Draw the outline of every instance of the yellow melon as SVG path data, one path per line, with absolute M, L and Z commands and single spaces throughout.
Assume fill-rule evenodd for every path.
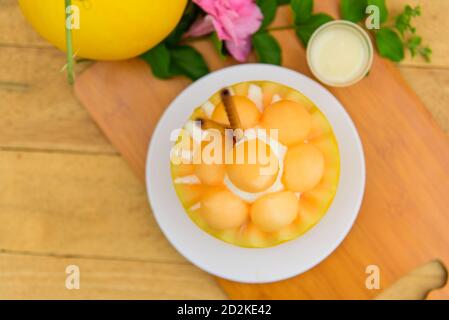
M 256 248 L 270 247 L 299 237 L 319 222 L 326 213 L 337 191 L 340 171 L 340 159 L 337 141 L 329 122 L 321 111 L 306 97 L 300 92 L 277 83 L 264 81 L 256 81 L 236 84 L 230 88 L 242 122 L 246 129 L 258 128 L 279 129 L 279 143 L 285 147 L 285 155 L 278 159 L 279 153 L 273 160 L 277 165 L 275 173 L 265 176 L 261 175 L 261 163 L 198 164 L 171 165 L 173 179 L 192 176 L 198 179 L 197 183 L 175 184 L 176 191 L 188 215 L 197 226 L 212 236 L 237 246 Z M 228 119 L 218 91 L 208 100 L 214 108 L 211 119 L 228 126 Z M 262 113 L 248 96 L 250 85 L 260 86 L 262 92 Z M 245 159 L 249 158 L 250 149 L 244 140 L 230 148 L 230 154 L 235 160 L 236 149 L 242 149 Z M 192 114 L 191 119 L 207 116 L 199 106 Z M 259 144 L 269 149 L 268 142 Z M 277 176 L 281 167 L 283 171 L 282 177 Z M 276 189 L 281 183 L 282 190 Z

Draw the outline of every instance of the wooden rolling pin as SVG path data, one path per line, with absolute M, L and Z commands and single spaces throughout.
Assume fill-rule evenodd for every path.
M 444 287 L 446 285 L 448 278 L 448 273 L 443 263 L 437 260 L 435 260 L 417 268 L 398 280 L 380 294 L 375 300 L 424 300 L 431 291 Z

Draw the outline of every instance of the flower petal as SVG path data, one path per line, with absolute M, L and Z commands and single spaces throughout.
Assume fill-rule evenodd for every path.
M 216 0 L 194 0 L 192 1 L 196 4 L 203 10 L 207 13 L 210 14 L 216 14 Z
M 207 16 L 199 18 L 191 25 L 190 29 L 186 32 L 185 37 L 197 37 L 205 35 L 213 32 L 214 30 L 214 25 L 212 21 L 212 17 L 208 15 Z
M 260 9 L 256 4 L 254 0 L 192 0 L 208 14 L 207 16 L 216 32 L 219 39 L 227 41 L 230 52 L 238 61 L 244 61 L 248 55 L 251 48 L 251 35 L 255 33 L 259 29 L 263 19 L 262 13 Z M 190 30 L 188 34 L 202 35 L 210 32 L 210 25 L 205 26 L 201 24 Z
M 227 32 L 226 28 L 221 20 L 221 23 L 218 19 L 214 18 L 213 17 L 212 22 L 218 37 L 221 40 L 230 40 L 231 38 L 231 37 Z
M 226 47 L 229 52 L 237 61 L 241 62 L 245 62 L 247 59 L 251 51 L 251 40 L 252 39 L 249 38 L 245 39 L 239 39 L 241 40 L 237 43 L 231 40 L 225 41 L 225 43 Z

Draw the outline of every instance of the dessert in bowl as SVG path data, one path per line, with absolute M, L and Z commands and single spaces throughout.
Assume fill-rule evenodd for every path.
M 153 134 L 148 153 L 146 168 L 146 181 L 149 199 L 156 220 L 167 239 L 184 257 L 207 272 L 229 280 L 250 283 L 260 283 L 278 281 L 302 273 L 319 263 L 335 250 L 350 230 L 357 216 L 363 197 L 365 182 L 365 168 L 363 150 L 356 129 L 341 103 L 327 90 L 316 82 L 297 72 L 277 66 L 257 64 L 245 64 L 216 71 L 193 83 L 176 97 L 164 113 Z M 223 88 L 229 89 L 231 98 L 241 96 L 235 105 L 250 105 L 242 116 L 241 127 L 247 127 L 246 119 L 258 119 L 254 124 L 250 122 L 246 135 L 237 135 L 232 139 L 223 139 L 223 147 L 230 141 L 229 150 L 242 150 L 243 162 L 227 169 L 226 156 L 224 170 L 210 170 L 215 165 L 175 164 L 173 156 L 191 157 L 190 150 L 195 142 L 175 147 L 181 136 L 199 140 L 194 133 L 206 123 L 206 127 L 233 128 L 221 106 Z M 307 112 L 292 118 L 312 120 L 306 137 L 298 138 L 298 130 L 293 131 L 294 137 L 279 131 L 277 136 L 263 130 L 284 121 L 277 118 L 282 112 L 273 112 L 275 120 L 269 118 L 269 107 L 287 101 Z M 249 141 L 258 141 L 266 153 L 270 169 L 275 168 L 261 179 L 248 179 L 257 175 L 264 163 L 254 163 L 245 170 L 245 150 L 250 150 Z M 316 175 L 309 186 L 300 184 L 307 179 L 297 179 L 299 170 L 287 170 L 286 161 L 298 158 L 302 158 L 292 163 L 301 169 L 303 160 L 309 158 L 303 168 L 313 168 Z M 273 213 L 282 206 L 290 213 L 277 220 L 273 220 Z M 219 148 L 205 148 L 212 141 L 220 141 L 211 139 L 199 144 L 202 156 L 205 150 L 213 150 L 212 157 Z M 293 171 L 292 180 L 285 176 L 286 171 Z M 221 210 L 233 201 L 232 210 Z M 256 98 L 261 92 L 263 97 L 261 106 Z M 302 146 L 311 146 L 311 151 L 301 151 Z M 230 212 L 232 219 L 221 219 Z M 324 158 L 323 166 L 317 164 Z
M 318 107 L 299 91 L 273 81 L 246 81 L 226 87 L 229 98 L 226 106 L 220 90 L 213 94 L 210 98 L 195 109 L 181 130 L 171 153 L 171 169 L 174 187 L 186 212 L 195 224 L 210 235 L 237 246 L 262 248 L 276 245 L 299 237 L 315 225 L 326 213 L 336 193 L 339 178 L 340 162 L 337 141 L 330 124 Z M 240 131 L 232 129 L 227 109 L 232 107 L 241 126 Z

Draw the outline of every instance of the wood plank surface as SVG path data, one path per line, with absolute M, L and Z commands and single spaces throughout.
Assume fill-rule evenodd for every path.
M 218 280 L 231 298 L 283 298 L 287 299 L 316 298 L 372 298 L 376 293 L 365 287 L 365 267 L 371 264 L 377 264 L 382 272 L 382 286 L 387 286 L 396 278 L 413 268 L 434 258 L 449 263 L 449 233 L 449 217 L 446 213 L 446 192 L 449 188 L 449 173 L 446 168 L 449 161 L 449 139 L 432 119 L 416 95 L 407 85 L 391 62 L 376 57 L 369 77 L 352 87 L 331 90 L 348 110 L 360 132 L 366 154 L 367 168 L 367 189 L 362 209 L 355 226 L 343 243 L 330 257 L 309 272 L 289 280 L 271 284 L 257 285 L 246 285 L 223 280 Z M 159 83 L 154 91 L 154 79 L 148 74 L 146 65 L 140 61 L 133 60 L 128 62 L 110 63 L 97 63 L 79 77 L 75 87 L 77 95 L 109 138 L 142 179 L 145 153 L 151 131 L 148 127 L 166 106 L 154 102 L 176 94 L 181 83 L 176 79 Z M 280 32 L 276 35 L 283 49 L 284 66 L 310 75 L 306 66 L 303 48 L 295 41 L 291 41 L 293 35 L 288 32 Z M 336 2 L 320 2 L 319 8 L 336 14 Z M 439 292 L 442 297 L 449 297 L 449 288 Z M 289 14 L 285 12 L 279 17 L 286 22 Z M 215 64 L 220 65 L 220 59 L 216 58 Z M 214 50 L 205 46 L 202 50 Z M 143 131 L 143 123 L 147 124 Z
M 8 168 L 8 184 L 0 183 L 0 225 L 8 223 L 12 228 L 4 228 L 0 237 L 0 250 L 14 250 L 28 256 L 26 264 L 32 264 L 42 259 L 34 254 L 54 256 L 45 262 L 41 270 L 50 272 L 61 258 L 55 254 L 91 257 L 92 266 L 104 258 L 141 259 L 149 263 L 153 258 L 157 261 L 176 261 L 174 250 L 155 252 L 146 238 L 155 225 L 138 226 L 149 213 L 143 185 L 136 183 L 128 167 L 118 157 L 115 150 L 76 100 L 66 81 L 65 74 L 60 72 L 65 63 L 65 55 L 55 49 L 36 34 L 21 15 L 16 0 L 0 0 L 0 149 L 12 151 L 6 153 L 0 152 L 0 170 Z M 423 7 L 423 16 L 417 19 L 418 30 L 434 49 L 434 59 L 430 65 L 407 59 L 400 67 L 401 72 L 426 105 L 441 126 L 449 133 L 449 43 L 445 32 L 439 31 L 449 29 L 449 21 L 445 14 L 449 9 L 449 0 L 388 0 L 389 6 L 397 12 L 405 3 L 420 2 Z M 31 297 L 30 292 L 44 278 L 16 274 L 13 288 L 0 287 L 0 297 L 34 298 L 55 296 L 55 287 L 47 286 Z M 119 220 L 121 214 L 133 211 L 119 200 L 114 207 L 106 205 L 108 213 L 101 208 L 111 198 L 132 198 L 136 209 L 127 220 Z M 79 227 L 84 223 L 83 244 L 90 243 L 88 247 L 73 243 L 75 236 L 69 224 Z M 0 262 L 5 261 L 3 271 L 10 271 L 23 268 L 19 259 L 7 259 L 1 256 Z M 109 220 L 105 227 L 89 223 L 92 215 L 97 219 L 106 219 L 109 212 L 117 219 Z M 103 162 L 116 178 L 101 178 L 107 173 L 101 169 Z M 124 298 L 136 296 L 130 291 L 121 291 L 117 296 Z M 111 247 L 109 240 L 113 238 L 118 229 L 119 233 L 118 242 Z M 158 282 L 158 291 L 175 284 Z M 77 167 L 73 174 L 74 162 L 90 163 L 84 167 Z M 1 193 L 6 189 L 12 196 L 8 201 Z M 210 299 L 223 297 L 211 290 Z M 40 226 L 45 226 L 47 237 L 42 236 Z M 96 179 L 102 180 L 101 187 L 95 188 Z M 209 277 L 195 274 L 205 281 L 211 281 Z M 66 205 L 53 199 L 62 198 L 67 201 Z M 33 187 L 28 186 L 28 177 L 34 177 L 30 182 Z M 178 287 L 180 293 L 189 287 Z M 99 194 L 97 200 L 90 194 Z M 92 160 L 100 155 L 101 161 Z M 47 163 L 51 163 L 50 168 L 44 169 Z M 70 180 L 67 190 L 63 186 Z M 95 294 L 90 294 L 89 298 L 95 298 Z M 85 180 L 88 186 L 84 192 Z M 26 235 L 16 231 L 26 231 Z M 21 161 L 16 160 L 25 154 Z M 66 218 L 71 224 L 64 223 Z M 75 152 L 77 157 L 70 157 Z
M 95 256 L 100 257 L 166 262 L 186 263 L 184 259 L 169 245 L 157 226 L 149 207 L 145 191 L 141 184 L 128 169 L 126 164 L 120 157 L 104 155 L 89 156 L 74 154 L 56 154 L 32 152 L 16 152 L 0 151 L 0 222 L 0 248 L 9 251 L 23 251 L 43 254 Z
M 408 4 L 414 6 L 420 5 L 422 12 L 422 16 L 414 19 L 412 23 L 417 29 L 417 34 L 423 37 L 423 44 L 429 44 L 433 51 L 431 67 L 449 68 L 449 41 L 446 33 L 449 28 L 449 20 L 446 15 L 449 10 L 449 1 L 445 0 L 386 0 L 390 9 L 390 16 L 393 17 L 402 11 L 404 6 Z M 414 59 L 409 55 L 407 55 L 406 60 L 402 62 L 402 65 L 407 66 L 411 66 L 430 67 L 423 59 Z
M 9 46 L 14 47 L 30 47 L 49 48 L 52 46 L 39 36 L 26 22 L 24 17 L 21 13 L 17 0 L 0 0 L 0 47 L 5 47 Z
M 412 88 L 422 100 L 433 117 L 444 131 L 449 135 L 449 69 L 412 67 L 404 67 L 399 69 L 405 80 L 410 84 Z
M 72 88 L 66 83 L 65 74 L 60 71 L 65 63 L 65 57 L 59 52 L 51 48 L 47 49 L 0 47 L 0 104 L 1 108 L 0 125 L 0 147 L 45 150 L 57 150 L 82 152 L 114 153 L 115 149 L 106 140 L 87 113 L 73 97 Z
M 211 281 L 207 281 L 200 270 L 191 265 L 184 264 L 156 263 L 148 262 L 92 259 L 40 256 L 0 253 L 0 299 L 122 299 L 126 297 L 130 299 L 198 299 L 225 298 L 223 292 Z M 80 276 L 80 289 L 67 290 L 66 285 L 66 267 L 73 264 L 79 268 Z

